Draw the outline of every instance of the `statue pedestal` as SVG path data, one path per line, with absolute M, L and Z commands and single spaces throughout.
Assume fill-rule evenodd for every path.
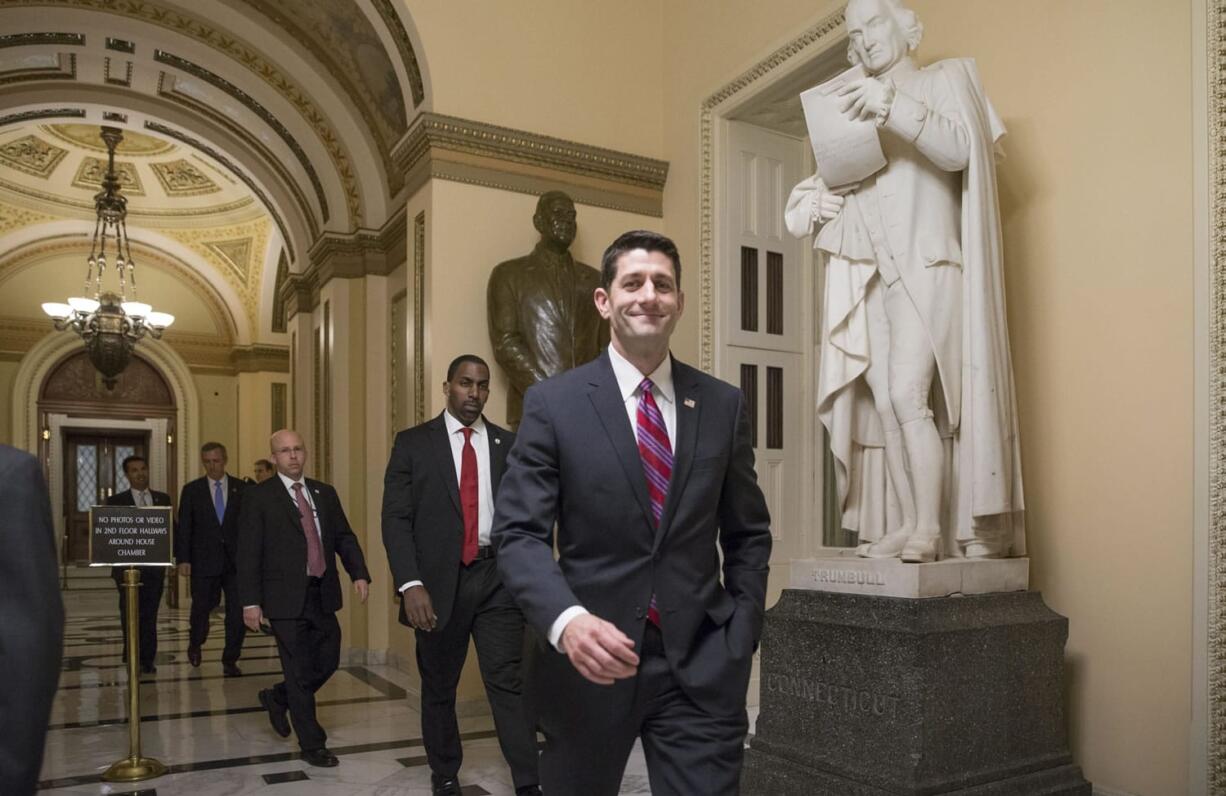
M 760 711 L 744 764 L 742 792 L 750 796 L 920 796 L 949 793 L 965 796 L 1089 796 L 1092 788 L 1072 761 L 1067 744 L 1064 708 L 1063 652 L 1067 636 L 1067 620 L 1049 609 L 1036 591 L 913 599 L 789 589 L 767 614 L 761 649 Z
M 982 559 L 974 560 L 952 558 L 925 564 L 903 563 L 899 558 L 873 559 L 856 557 L 851 550 L 847 554 L 792 562 L 790 587 L 830 592 L 906 598 L 922 598 L 1024 591 L 1028 588 L 1029 558 Z

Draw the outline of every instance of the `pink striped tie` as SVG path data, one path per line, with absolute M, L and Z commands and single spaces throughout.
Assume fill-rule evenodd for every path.
M 667 494 L 673 466 L 673 454 L 663 417 L 652 393 L 653 383 L 645 378 L 639 386 L 640 394 L 636 418 L 638 447 L 648 487 L 654 524 L 658 527 Z M 648 620 L 660 628 L 660 617 L 654 593 L 648 609 Z

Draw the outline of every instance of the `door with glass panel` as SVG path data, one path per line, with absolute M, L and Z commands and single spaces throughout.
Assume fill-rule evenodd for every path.
M 123 459 L 133 455 L 147 456 L 148 433 L 84 432 L 65 433 L 64 480 L 66 531 L 65 561 L 69 563 L 86 562 L 88 558 L 88 531 L 89 511 L 92 506 L 103 504 L 110 495 L 129 489 L 129 484 L 122 468 Z

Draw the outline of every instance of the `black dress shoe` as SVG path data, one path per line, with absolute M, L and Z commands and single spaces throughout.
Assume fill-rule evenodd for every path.
M 431 776 L 432 792 L 435 796 L 460 796 L 461 793 L 458 781 L 455 777 L 446 777 L 432 772 Z
M 516 790 L 516 796 L 542 796 L 541 788 L 537 785 L 531 785 L 529 786 L 525 786 Z
M 338 758 L 326 748 L 322 748 L 311 750 L 304 750 L 302 753 L 302 759 L 312 766 L 321 767 L 336 767 L 339 763 Z
M 148 676 L 156 675 L 156 666 L 152 664 L 142 664 L 140 667 L 140 671 L 142 675 L 150 675 Z
M 199 667 L 201 663 L 201 649 L 197 646 L 189 646 L 187 650 L 187 656 L 190 664 L 194 667 Z
M 287 716 L 287 707 L 277 703 L 273 689 L 264 689 L 259 692 L 258 696 L 260 704 L 267 710 L 271 726 L 280 737 L 285 738 L 289 736 L 291 730 L 289 720 Z
M 223 663 L 223 672 L 225 677 L 237 677 L 242 676 L 242 672 L 236 664 L 232 663 Z

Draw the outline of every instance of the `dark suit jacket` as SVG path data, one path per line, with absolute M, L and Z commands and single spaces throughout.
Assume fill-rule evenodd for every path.
M 739 389 L 673 360 L 677 426 L 672 479 L 658 529 L 653 530 L 649 495 L 635 439 L 607 352 L 593 362 L 536 385 L 526 395 L 524 415 L 499 494 L 494 530 L 502 579 L 542 638 L 561 611 L 576 604 L 613 623 L 640 647 L 651 594 L 658 597 L 666 656 L 686 694 L 709 709 L 725 715 L 744 708 L 753 651 L 761 632 L 771 541 L 767 506 L 756 480 L 749 425 Z M 538 674 L 594 708 L 618 711 L 633 703 L 633 678 L 605 688 L 583 681 L 565 657 L 549 648 L 541 651 Z M 556 517 L 558 561 L 553 558 L 553 525 Z
M 305 602 L 307 583 L 307 545 L 297 505 L 278 475 L 244 491 L 242 510 L 239 516 L 238 570 L 239 591 L 243 606 L 258 605 L 269 619 L 288 619 L 300 616 Z M 334 612 L 342 607 L 342 595 L 336 563 L 339 555 L 351 580 L 370 579 L 359 543 L 348 522 L 335 489 L 327 484 L 306 477 L 305 482 L 316 507 L 326 567 L 321 586 L 322 609 Z
M 227 478 L 227 499 L 223 522 L 218 524 L 208 477 L 202 477 L 187 483 L 182 490 L 179 507 L 179 522 L 175 548 L 176 559 L 180 563 L 191 563 L 193 575 L 220 576 L 228 568 L 234 568 L 237 549 L 238 519 L 241 508 L 241 497 L 246 485 L 239 479 L 231 475 Z
M 116 493 L 107 498 L 106 505 L 121 506 L 136 506 L 131 489 Z M 168 507 L 172 505 L 170 496 L 166 493 L 149 489 L 155 507 L 164 506 Z M 164 577 L 163 569 L 147 568 L 143 569 L 142 582 L 146 582 L 151 578 Z M 123 585 L 123 573 L 129 568 L 125 566 L 114 566 L 111 571 L 112 577 L 117 583 Z M 178 548 L 177 529 L 175 529 L 173 543 Z
M 49 494 L 38 461 L 31 454 L 0 444 L 0 550 L 0 611 L 4 624 L 0 655 L 0 716 L 6 717 L 7 728 L 0 735 L 0 794 L 32 794 L 38 781 L 50 711 L 60 674 L 64 621 Z
M 439 630 L 445 626 L 451 614 L 456 592 L 464 532 L 463 518 L 453 456 L 444 418 L 440 416 L 397 434 L 386 472 L 382 513 L 384 542 L 396 590 L 408 581 L 421 580 L 430 595 Z M 491 486 L 495 498 L 515 435 L 485 419 L 490 459 Z M 402 600 L 400 621 L 408 626 Z

